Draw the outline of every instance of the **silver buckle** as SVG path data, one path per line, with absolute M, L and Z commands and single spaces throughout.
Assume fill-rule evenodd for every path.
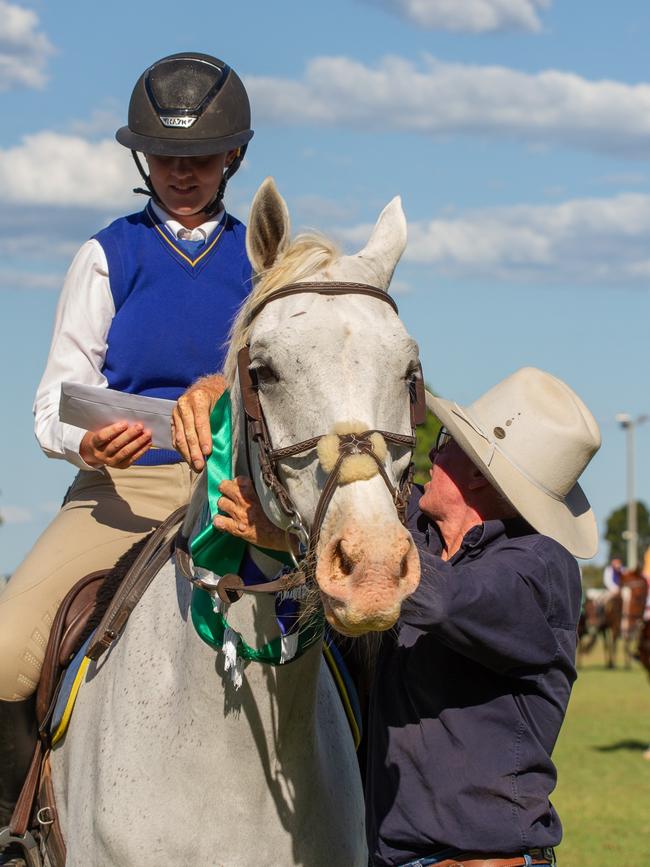
M 293 547 L 289 538 L 290 535 L 294 535 L 298 540 L 300 547 L 299 556 L 303 559 L 307 552 L 309 543 L 309 534 L 305 527 L 301 517 L 295 510 L 285 531 L 290 557 L 296 569 L 300 569 L 300 563 L 293 551 Z
M 48 826 L 54 824 L 55 819 L 55 815 L 54 810 L 51 806 L 45 806 L 38 810 L 36 817 L 37 822 L 42 826 Z

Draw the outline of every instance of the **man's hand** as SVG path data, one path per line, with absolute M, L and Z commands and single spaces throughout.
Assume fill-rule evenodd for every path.
M 246 477 L 238 477 L 233 480 L 225 480 L 218 486 L 221 496 L 217 502 L 218 508 L 227 514 L 216 516 L 213 521 L 214 526 L 257 546 L 274 550 L 287 550 L 286 536 L 284 531 L 272 524 L 265 514 L 251 480 Z
M 80 456 L 89 466 L 97 468 L 103 466 L 122 469 L 127 468 L 145 453 L 152 446 L 151 432 L 139 423 L 131 425 L 125 422 L 118 422 L 94 432 L 90 431 L 85 434 L 80 443 Z
M 179 399 L 172 413 L 172 443 L 185 460 L 198 473 L 205 467 L 205 458 L 212 452 L 212 439 L 210 427 L 210 413 L 227 387 L 226 379 L 220 373 L 197 380 Z

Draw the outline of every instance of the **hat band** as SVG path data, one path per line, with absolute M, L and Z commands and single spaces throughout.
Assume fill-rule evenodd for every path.
M 489 456 L 485 462 L 488 469 L 497 450 L 501 456 L 528 481 L 542 492 L 557 501 L 563 503 L 565 500 L 566 495 L 563 496 L 552 490 L 536 479 L 507 454 L 499 445 L 496 441 L 490 438 L 476 421 L 461 407 L 454 402 L 454 407 L 459 411 L 451 410 L 464 421 L 480 436 L 490 445 L 491 449 Z

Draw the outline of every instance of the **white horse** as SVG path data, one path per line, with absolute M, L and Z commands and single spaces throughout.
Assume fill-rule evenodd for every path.
M 89 667 L 66 737 L 52 752 L 51 767 L 69 867 L 158 867 L 162 864 L 237 867 L 301 865 L 313 867 L 366 867 L 363 796 L 352 738 L 338 694 L 317 643 L 290 664 L 272 667 L 252 662 L 246 665 L 241 688 L 236 690 L 224 670 L 224 655 L 201 641 L 189 617 L 191 585 L 170 560 L 152 582 L 110 653 Z M 406 240 L 405 220 L 398 198 L 383 210 L 367 246 L 355 256 L 342 256 L 324 239 L 305 235 L 290 243 L 287 207 L 269 178 L 254 197 L 247 239 L 249 256 L 260 279 L 235 324 L 226 373 L 231 383 L 237 472 L 246 473 L 236 355 L 245 342 L 259 379 L 260 398 L 275 448 L 333 431 L 337 423 L 361 420 L 363 428 L 410 434 L 409 381 L 418 363 L 417 348 L 390 306 L 377 298 L 359 295 L 298 294 L 272 301 L 250 322 L 250 311 L 275 288 L 293 281 L 356 281 L 386 290 Z M 387 484 L 378 476 L 337 486 L 321 527 L 316 578 L 330 622 L 349 635 L 391 626 L 397 617 L 402 599 L 418 586 L 419 566 L 411 537 L 399 521 Z M 326 477 L 314 449 L 281 462 L 280 477 L 308 528 Z M 245 597 L 228 611 L 228 618 L 250 644 L 263 643 L 279 633 L 272 597 Z M 382 466 L 395 483 L 411 459 L 409 449 L 390 445 Z M 280 526 L 288 520 L 260 478 L 255 479 L 268 516 Z M 256 562 L 271 576 L 278 565 L 255 551 Z M 205 492 L 200 485 L 190 514 L 197 515 Z

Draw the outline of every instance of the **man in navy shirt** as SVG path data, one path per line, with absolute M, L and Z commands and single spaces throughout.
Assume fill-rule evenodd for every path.
M 371 699 L 366 782 L 368 845 L 371 865 L 454 865 L 491 867 L 554 863 L 553 846 L 560 842 L 562 825 L 548 798 L 557 780 L 551 757 L 576 675 L 574 663 L 581 590 L 576 556 L 589 557 L 596 552 L 598 535 L 595 518 L 576 480 L 600 445 L 598 425 L 580 398 L 560 380 L 539 370 L 524 367 L 467 408 L 428 395 L 428 406 L 444 425 L 432 453 L 431 481 L 412 497 L 407 521 L 421 557 L 421 582 L 415 593 L 405 601 L 396 629 L 383 637 Z

